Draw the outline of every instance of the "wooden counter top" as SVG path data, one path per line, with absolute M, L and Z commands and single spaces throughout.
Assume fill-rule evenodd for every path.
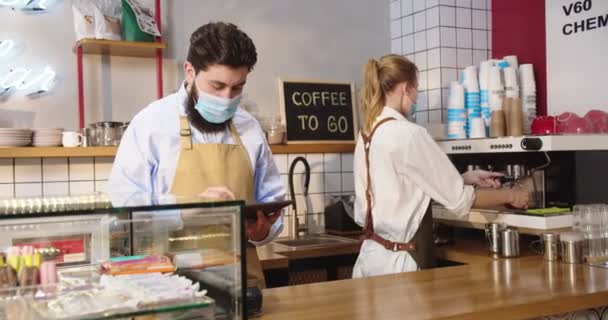
M 494 256 L 489 252 L 487 240 L 482 237 L 469 237 L 459 237 L 454 244 L 444 245 L 436 247 L 437 258 L 447 260 L 459 262 L 467 264 L 486 263 L 496 260 L 502 260 L 507 259 L 498 256 Z M 529 243 L 523 239 L 520 243 L 520 257 L 527 257 L 536 255 L 529 249 Z
M 496 260 L 491 262 L 383 276 L 278 288 L 264 290 L 264 314 L 260 320 L 279 319 L 302 320 L 307 319 L 464 319 L 525 319 L 574 311 L 606 305 L 608 298 L 608 269 L 596 268 L 585 265 L 572 265 L 560 263 L 545 263 L 540 256 L 524 258 Z
M 274 252 L 273 248 L 270 244 L 255 248 L 257 249 L 258 256 L 262 265 L 262 270 L 284 269 L 288 268 L 288 260 L 289 260 L 286 256 L 280 255 Z

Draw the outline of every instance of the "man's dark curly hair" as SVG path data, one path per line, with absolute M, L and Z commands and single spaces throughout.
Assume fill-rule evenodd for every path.
M 202 71 L 206 71 L 209 66 L 216 64 L 229 66 L 233 68 L 247 67 L 250 72 L 257 62 L 257 54 L 255 46 L 249 36 L 232 23 L 216 22 L 212 22 L 199 27 L 191 36 L 187 60 L 193 65 L 196 72 Z

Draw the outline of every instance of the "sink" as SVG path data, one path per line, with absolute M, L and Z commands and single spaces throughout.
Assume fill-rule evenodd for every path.
M 299 239 L 292 239 L 278 240 L 273 243 L 286 247 L 293 248 L 305 248 L 318 247 L 340 245 L 358 244 L 360 242 L 357 240 L 335 236 L 323 235 L 308 235 L 300 237 Z

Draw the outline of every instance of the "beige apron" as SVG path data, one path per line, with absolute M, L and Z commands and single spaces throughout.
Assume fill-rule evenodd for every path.
M 208 187 L 225 186 L 231 190 L 237 199 L 252 203 L 254 199 L 254 179 L 253 172 L 247 151 L 243 145 L 239 136 L 231 121 L 228 125 L 235 144 L 205 144 L 193 143 L 189 122 L 187 118 L 182 116 L 180 122 L 181 150 L 177 167 L 171 190 L 172 194 L 186 196 L 196 196 L 205 191 Z M 265 288 L 265 281 L 264 276 L 255 246 L 248 242 L 246 250 L 248 280 L 257 280 L 257 287 Z M 195 230 L 189 229 L 187 225 L 184 229 L 185 233 L 195 232 L 201 233 L 200 226 Z M 225 244 L 226 248 L 230 244 Z M 212 231 L 206 229 L 206 232 Z

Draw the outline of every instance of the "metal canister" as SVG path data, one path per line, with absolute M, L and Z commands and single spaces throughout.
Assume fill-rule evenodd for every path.
M 489 250 L 491 253 L 498 254 L 500 253 L 500 235 L 501 231 L 503 228 L 501 224 L 495 223 L 490 223 L 485 225 L 485 227 L 486 237 L 489 243 Z
M 544 255 L 544 259 L 547 261 L 557 261 L 559 258 L 559 234 L 555 233 L 544 233 L 542 236 L 543 241 Z
M 519 239 L 519 234 L 518 230 L 510 228 L 506 228 L 501 233 L 501 256 L 506 257 L 515 257 L 519 256 L 520 252 Z
M 560 251 L 563 262 L 573 264 L 578 263 L 582 263 L 583 259 L 583 248 L 584 238 L 582 234 L 577 232 L 565 232 L 560 234 Z

